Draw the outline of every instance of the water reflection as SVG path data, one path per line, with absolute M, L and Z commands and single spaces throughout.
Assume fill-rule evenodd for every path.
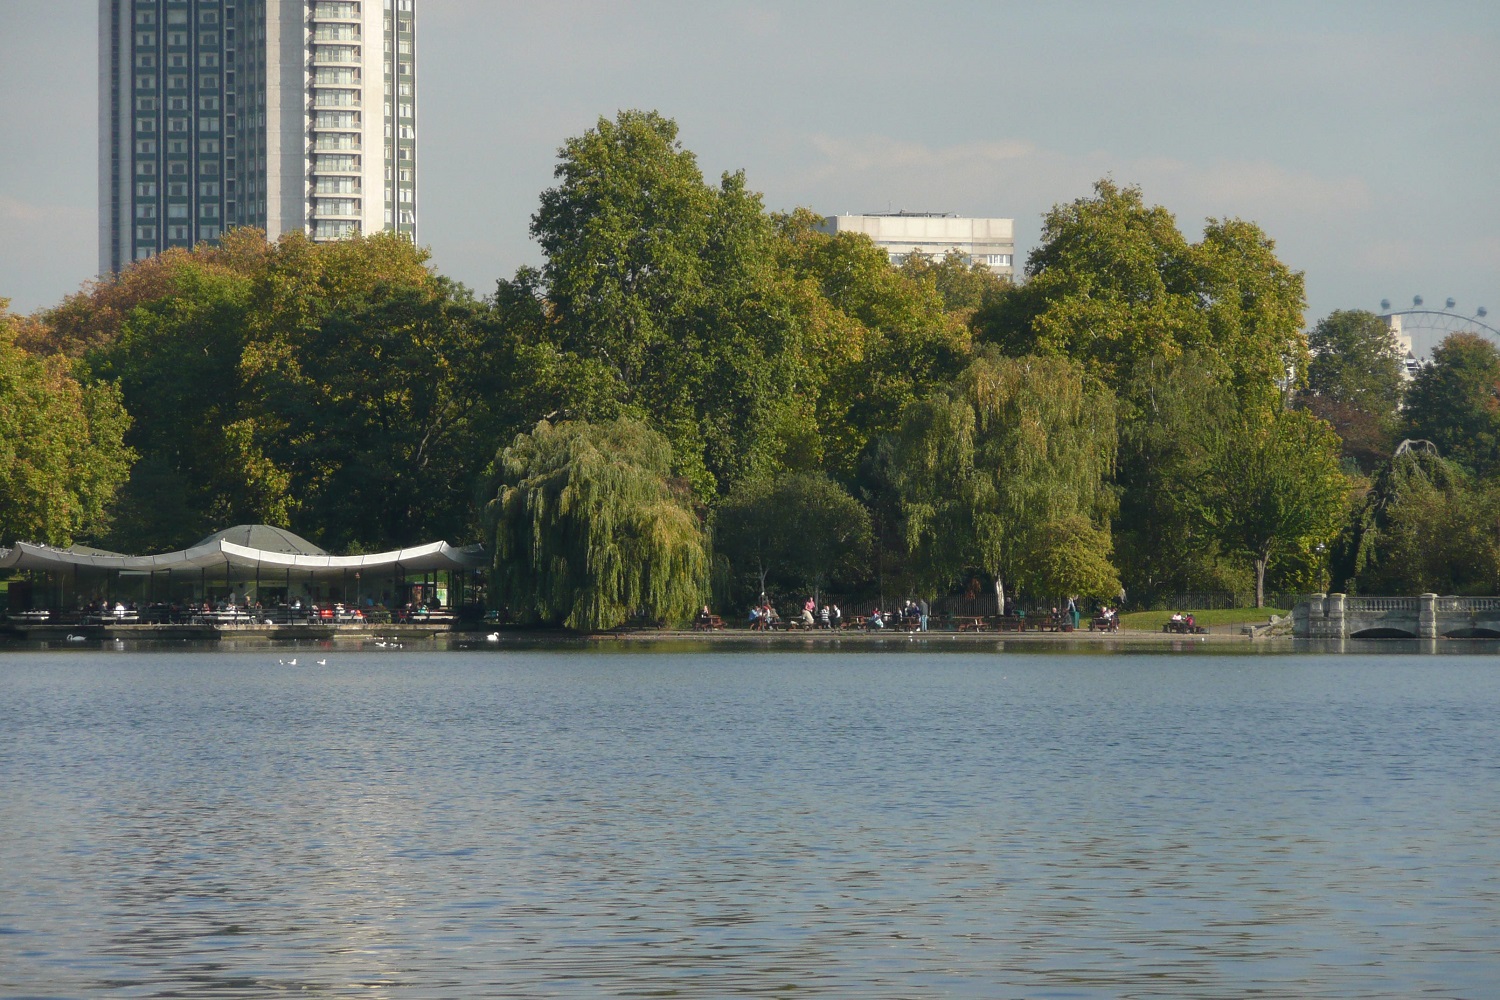
M 1500 818 L 1497 674 L 1485 657 L 1188 655 L 1154 652 L 1018 655 L 1012 639 L 995 651 L 933 654 L 732 652 L 700 646 L 393 654 L 330 651 L 327 669 L 284 668 L 265 648 L 235 653 L 15 654 L 0 661 L 0 995 L 259 996 L 282 991 L 389 997 L 671 995 L 704 997 L 773 992 L 869 996 L 1336 996 L 1483 995 L 1500 974 L 1500 852 L 1490 836 Z

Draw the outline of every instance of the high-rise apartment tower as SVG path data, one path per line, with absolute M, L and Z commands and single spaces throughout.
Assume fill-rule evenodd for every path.
M 271 239 L 297 229 L 320 241 L 390 229 L 416 240 L 416 131 L 415 0 L 100 0 L 100 271 L 108 273 L 167 248 L 214 240 L 233 225 L 261 227 Z

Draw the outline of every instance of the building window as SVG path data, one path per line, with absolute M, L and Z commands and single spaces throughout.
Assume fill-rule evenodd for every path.
M 202 225 L 199 230 L 199 238 L 203 240 L 218 239 L 220 231 L 218 225 Z
M 168 235 L 168 240 L 185 241 L 190 239 L 190 231 L 191 227 L 183 225 L 167 227 Z
M 200 32 L 199 39 L 200 46 L 215 47 L 218 43 L 218 34 L 215 30 L 214 31 Z
M 219 206 L 216 204 L 201 204 L 199 213 L 200 219 L 217 219 L 219 216 Z
M 188 65 L 187 56 L 183 54 L 169 54 L 167 62 L 169 68 L 179 69 L 184 68 Z
M 156 204 L 141 204 L 136 206 L 136 217 L 139 219 L 156 219 Z
M 179 139 L 172 139 L 167 141 L 167 152 L 170 154 L 184 155 L 188 153 L 188 141 Z
M 188 23 L 188 15 L 186 10 L 169 10 L 167 13 L 166 22 L 171 25 L 179 25 Z
M 167 192 L 169 197 L 175 198 L 180 197 L 187 198 L 189 185 L 186 183 L 176 182 L 167 184 Z
M 214 90 L 218 89 L 219 81 L 217 74 L 203 74 L 199 76 L 199 89 Z
M 136 88 L 140 90 L 152 90 L 156 89 L 156 78 L 153 76 L 143 76 L 136 77 Z
M 136 154 L 148 155 L 156 153 L 156 144 L 155 140 L 138 140 L 135 145 Z
M 149 118 L 138 118 L 136 121 L 136 131 L 140 133 L 154 133 L 156 130 L 156 123 L 155 119 Z
M 155 252 L 154 248 L 145 246 L 136 248 L 135 257 L 138 260 L 144 260 L 154 256 Z M 154 235 L 151 237 L 137 237 L 140 238 L 147 238 L 154 239 Z
M 166 36 L 168 46 L 176 47 L 186 47 L 188 44 L 188 36 L 186 32 L 168 32 Z
M 215 139 L 203 139 L 199 141 L 199 152 L 203 154 L 218 154 L 220 150 L 219 140 Z
M 154 25 L 156 22 L 156 16 L 154 11 L 144 10 L 139 10 L 136 15 L 136 23 L 139 25 Z
M 169 165 L 168 172 L 173 175 L 185 175 L 188 171 L 186 163 L 180 162 L 174 162 Z
M 138 32 L 136 36 L 136 45 L 143 48 L 154 47 L 155 43 L 155 32 Z
M 139 68 L 153 68 L 157 65 L 154 54 L 146 53 L 140 53 L 136 55 L 135 65 Z
M 136 238 L 139 240 L 156 240 L 156 226 L 138 226 L 136 229 Z
M 218 182 L 200 182 L 199 187 L 199 195 L 205 197 L 217 197 L 219 193 L 219 186 Z
M 137 164 L 136 172 L 138 175 L 149 176 L 155 175 L 156 171 L 156 163 L 149 161 L 142 161 Z
M 219 56 L 215 53 L 200 53 L 198 62 L 199 68 L 215 68 L 219 66 Z
M 157 186 L 154 182 L 143 182 L 136 185 L 136 193 L 137 197 L 148 198 L 155 198 Z
M 189 85 L 189 78 L 184 75 L 172 75 L 168 77 L 167 85 L 168 89 L 179 90 L 186 90 Z
M 205 117 L 199 119 L 199 131 L 206 133 L 217 133 L 220 128 L 220 120 L 216 117 Z
M 167 208 L 167 217 L 170 219 L 185 219 L 189 217 L 189 206 L 185 204 L 170 204 Z

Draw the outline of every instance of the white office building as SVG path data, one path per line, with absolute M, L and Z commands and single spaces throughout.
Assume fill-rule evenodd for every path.
M 264 229 L 270 239 L 298 229 L 319 241 L 388 229 L 416 239 L 416 133 L 415 0 L 99 0 L 100 272 L 109 273 L 168 248 L 216 240 L 228 227 L 251 226 Z
M 964 218 L 949 214 L 906 212 L 896 213 L 829 216 L 819 229 L 826 233 L 855 232 L 868 236 L 888 253 L 893 263 L 899 265 L 913 252 L 918 251 L 939 260 L 955 249 L 970 263 L 982 263 L 996 274 L 1011 277 L 1014 273 L 1014 223 L 1012 219 L 992 218 Z

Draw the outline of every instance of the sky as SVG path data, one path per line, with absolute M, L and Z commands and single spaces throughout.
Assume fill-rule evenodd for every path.
M 1275 242 L 1282 261 L 1306 274 L 1309 325 L 1334 309 L 1456 300 L 1456 312 L 1500 311 L 1500 7 L 1494 0 L 1264 2 L 890 2 L 874 0 L 584 2 L 580 0 L 417 0 L 419 237 L 439 270 L 485 295 L 520 266 L 542 262 L 527 230 L 563 142 L 624 108 L 654 109 L 675 120 L 708 179 L 742 168 L 769 210 L 810 207 L 824 215 L 907 209 L 1016 219 L 1018 262 L 1034 247 L 1049 207 L 1088 195 L 1099 177 L 1138 186 L 1196 241 L 1206 217 L 1256 221 Z M 97 260 L 97 0 L 0 0 L 0 264 L 0 292 L 18 313 L 49 306 L 93 276 Z

